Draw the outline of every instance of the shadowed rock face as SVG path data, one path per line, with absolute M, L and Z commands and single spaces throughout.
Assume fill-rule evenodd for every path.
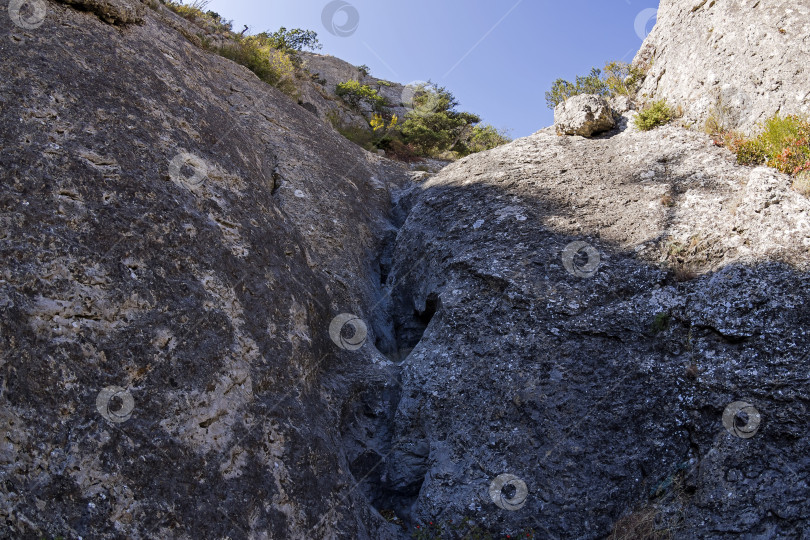
M 421 522 L 459 523 L 465 516 L 490 531 L 521 536 L 527 530 L 548 538 L 599 538 L 620 527 L 653 519 L 680 538 L 754 536 L 793 538 L 808 534 L 810 462 L 805 427 L 808 403 L 808 257 L 810 202 L 791 190 L 789 178 L 771 170 L 738 167 L 729 152 L 713 147 L 706 137 L 668 126 L 646 134 L 630 129 L 607 138 L 590 140 L 555 136 L 552 128 L 449 166 L 427 183 L 398 238 L 395 253 L 395 298 L 410 300 L 418 312 L 429 296 L 438 297 L 439 307 L 421 340 L 404 364 L 402 398 L 395 417 L 394 452 L 385 472 L 390 483 L 406 492 L 419 484 L 419 495 L 408 509 Z M 736 401 L 748 401 L 761 414 L 752 438 L 737 437 L 723 426 L 724 410 Z M 503 509 L 493 505 L 492 486 L 503 473 L 517 476 L 528 492 L 516 502 L 517 484 Z M 743 416 L 729 426 L 743 429 L 748 421 Z
M 407 538 L 419 523 L 443 539 L 475 534 L 598 539 L 614 530 L 633 538 L 652 523 L 680 538 L 801 537 L 810 535 L 810 454 L 807 442 L 810 202 L 790 189 L 790 179 L 767 168 L 744 168 L 704 136 L 671 126 L 643 134 L 631 127 L 632 110 L 618 120 L 618 129 L 591 140 L 557 136 L 553 128 L 455 163 L 417 186 L 400 166 L 353 146 L 311 113 L 237 65 L 196 48 L 178 33 L 185 23 L 163 8 L 126 0 L 80 1 L 75 8 L 49 1 L 41 25 L 0 20 L 0 244 L 0 538 Z
M 699 129 L 711 115 L 724 128 L 752 132 L 758 124 L 778 111 L 782 114 L 810 114 L 810 90 L 806 68 L 810 63 L 810 4 L 805 0 L 762 0 L 704 1 L 662 0 L 658 12 L 657 23 L 634 60 L 637 65 L 650 67 L 649 75 L 640 89 L 640 95 L 656 99 L 667 98 L 670 103 L 683 107 L 685 121 L 696 123 Z

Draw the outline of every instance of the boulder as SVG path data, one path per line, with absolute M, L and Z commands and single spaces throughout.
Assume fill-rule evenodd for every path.
M 615 128 L 615 121 L 609 104 L 602 96 L 588 94 L 582 94 L 574 96 L 559 104 L 555 109 L 554 116 L 555 125 L 558 135 L 576 135 L 587 137 Z

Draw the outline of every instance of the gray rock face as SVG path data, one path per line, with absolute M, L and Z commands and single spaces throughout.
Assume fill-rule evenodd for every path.
M 400 491 L 413 520 L 446 524 L 468 519 L 484 530 L 520 537 L 532 529 L 539 538 L 601 538 L 645 519 L 671 531 L 676 538 L 731 538 L 744 532 L 752 537 L 797 538 L 810 534 L 810 443 L 804 432 L 810 398 L 807 390 L 808 362 L 810 201 L 791 190 L 789 178 L 770 169 L 738 167 L 731 154 L 712 145 L 708 137 L 668 125 L 651 134 L 631 130 L 603 139 L 559 138 L 552 128 L 449 166 L 426 183 L 397 239 L 392 275 L 399 342 L 416 346 L 404 362 L 402 398 L 395 417 L 394 448 L 385 472 L 389 488 Z M 420 322 L 424 333 L 416 343 L 414 333 Z
M 139 23 L 143 22 L 143 15 L 146 9 L 145 1 L 137 0 L 59 0 L 59 1 L 93 13 L 106 22 L 112 24 L 126 24 Z
M 637 66 L 652 66 L 640 90 L 640 95 L 656 99 L 667 98 L 672 105 L 680 105 L 684 111 L 684 120 L 701 128 L 711 115 L 725 128 L 751 132 L 757 128 L 757 124 L 778 111 L 783 114 L 810 114 L 810 89 L 806 68 L 810 63 L 810 4 L 805 0 L 778 0 L 763 2 L 752 0 L 718 1 L 702 1 L 662 0 L 658 12 L 657 23 L 634 60 Z
M 742 167 L 706 136 L 669 125 L 647 134 L 627 127 L 627 114 L 609 138 L 558 137 L 554 127 L 445 167 L 440 173 L 413 172 L 349 143 L 317 117 L 236 64 L 193 46 L 194 30 L 156 4 L 142 13 L 142 25 L 109 26 L 125 19 L 98 12 L 138 2 L 84 2 L 82 11 L 51 2 L 40 27 L 0 16 L 0 104 L 0 485 L 0 538 L 319 538 L 404 539 L 419 531 L 439 539 L 499 535 L 569 538 L 637 537 L 639 523 L 665 529 L 676 538 L 810 538 L 810 443 L 807 437 L 810 369 L 810 200 L 791 189 L 791 179 L 770 169 Z M 688 13 L 718 8 L 705 2 Z
M 615 114 L 620 115 L 627 112 L 635 109 L 635 105 L 632 99 L 625 95 L 618 95 L 608 99 L 608 104 Z
M 589 94 L 581 94 L 570 98 L 556 106 L 554 113 L 554 120 L 557 133 L 563 135 L 576 135 L 587 137 L 615 128 L 615 121 L 610 107 L 607 101 L 601 96 Z
M 382 538 L 396 535 L 357 487 L 362 458 L 376 442 L 369 436 L 389 402 L 396 403 L 391 371 L 373 344 L 390 333 L 372 308 L 382 305 L 379 255 L 395 233 L 392 196 L 408 177 L 397 165 L 361 150 L 243 67 L 198 48 L 163 22 L 164 11 L 145 10 L 143 25 L 112 27 L 90 13 L 52 2 L 40 28 L 22 28 L 0 16 L 0 137 L 4 147 L 0 157 L 0 538 Z M 355 313 L 366 321 L 367 345 L 351 351 L 329 332 L 331 323 L 339 313 Z

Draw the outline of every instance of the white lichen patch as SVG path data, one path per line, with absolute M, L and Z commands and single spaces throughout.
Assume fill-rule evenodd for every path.
M 242 258 L 246 257 L 249 253 L 248 245 L 242 239 L 240 233 L 240 228 L 239 224 L 228 220 L 222 216 L 216 216 L 210 212 L 208 215 L 209 219 L 217 225 L 221 232 L 225 244 L 235 256 Z
M 244 406 L 253 400 L 253 391 L 250 367 L 260 359 L 259 347 L 244 331 L 243 308 L 232 290 L 210 272 L 197 277 L 211 297 L 206 303 L 206 307 L 224 312 L 230 321 L 233 329 L 233 339 L 230 351 L 218 375 L 201 390 L 197 389 L 176 395 L 170 412 L 160 424 L 167 431 L 181 439 L 184 443 L 199 453 L 218 452 L 224 451 L 232 441 L 235 425 L 252 423 L 252 416 L 244 412 Z M 238 459 L 228 474 L 239 474 Z
M 57 342 L 73 341 L 78 335 L 108 335 L 125 326 L 152 307 L 149 302 L 134 292 L 124 299 L 113 298 L 107 286 L 108 278 L 98 267 L 89 267 L 82 276 L 73 276 L 67 266 L 67 261 L 57 260 L 43 269 L 40 275 L 45 280 L 55 282 L 69 282 L 69 288 L 58 293 L 37 296 L 28 311 L 30 325 L 37 334 Z

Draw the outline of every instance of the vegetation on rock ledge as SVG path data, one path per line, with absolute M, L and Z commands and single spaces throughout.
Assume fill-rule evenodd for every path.
M 285 93 L 293 97 L 297 97 L 297 90 L 294 80 L 301 72 L 301 61 L 298 53 L 305 49 L 316 50 L 322 47 L 317 38 L 317 33 L 311 30 L 295 29 L 289 30 L 283 27 L 274 32 L 264 32 L 246 36 L 232 31 L 232 22 L 224 19 L 216 12 L 206 10 L 209 0 L 195 0 L 189 4 L 168 0 L 164 4 L 174 12 L 220 38 L 225 43 L 221 45 L 212 44 L 211 37 L 203 33 L 196 35 L 184 35 L 198 45 L 244 66 L 254 72 L 261 80 L 278 88 Z
M 454 159 L 496 147 L 511 141 L 507 133 L 487 124 L 481 124 L 481 118 L 474 114 L 457 110 L 458 102 L 453 94 L 445 88 L 432 83 L 424 83 L 415 87 L 410 102 L 402 104 L 410 110 L 401 124 L 391 110 L 391 106 L 373 89 L 356 81 L 348 81 L 338 85 L 336 93 L 355 108 L 365 102 L 375 113 L 370 122 L 371 130 L 355 129 L 342 125 L 333 116 L 333 124 L 344 136 L 369 150 L 382 149 L 393 157 L 407 161 L 417 157 L 430 157 Z M 388 127 L 380 137 L 373 134 L 387 123 Z
M 668 123 L 674 119 L 677 113 L 670 108 L 665 99 L 662 99 L 651 103 L 639 112 L 634 121 L 637 128 L 643 131 L 648 131 Z
M 556 80 L 549 91 L 545 93 L 547 105 L 551 110 L 570 97 L 581 94 L 594 94 L 606 97 L 613 97 L 623 95 L 634 97 L 646 73 L 644 69 L 619 61 L 613 61 L 606 64 L 603 70 L 593 68 L 588 76 L 577 76 L 574 83 L 561 78 Z
M 710 119 L 707 123 L 707 129 L 714 137 L 715 143 L 726 147 L 736 154 L 738 163 L 745 165 L 766 165 L 787 174 L 805 178 L 810 169 L 810 121 L 795 115 L 781 116 L 777 114 L 765 121 L 759 134 L 750 138 L 736 132 L 724 130 Z

